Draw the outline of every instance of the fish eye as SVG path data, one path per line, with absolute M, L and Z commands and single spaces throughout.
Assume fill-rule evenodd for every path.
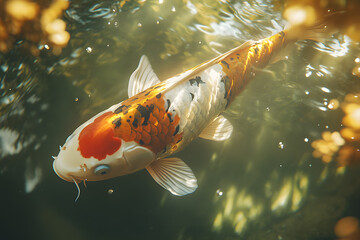
M 98 165 L 100 166 L 96 166 L 94 170 L 94 173 L 97 175 L 103 175 L 107 174 L 110 170 L 111 169 L 110 166 L 106 165 Z

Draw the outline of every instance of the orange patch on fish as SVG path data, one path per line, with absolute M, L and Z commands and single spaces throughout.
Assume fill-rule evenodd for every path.
M 180 117 L 166 111 L 164 96 L 161 92 L 164 88 L 163 84 L 159 83 L 151 88 L 144 91 L 124 101 L 120 107 L 114 111 L 118 120 L 118 127 L 115 127 L 115 135 L 125 141 L 134 141 L 141 145 L 150 149 L 156 154 L 164 150 L 168 147 L 171 148 L 182 139 L 182 133 L 178 133 L 179 129 L 178 125 L 180 121 Z
M 244 88 L 250 80 L 254 78 L 256 70 L 262 68 L 266 66 L 270 60 L 274 52 L 278 52 L 283 45 L 285 34 L 284 32 L 281 32 L 267 39 L 265 39 L 261 42 L 256 43 L 231 54 L 218 63 L 223 67 L 223 70 L 227 76 L 223 77 L 224 81 L 228 80 L 230 82 L 225 82 L 225 88 L 227 92 L 226 98 L 231 102 Z
M 91 123 L 84 128 L 81 132 L 78 139 L 79 141 L 79 145 L 78 149 L 84 158 L 88 158 L 93 157 L 99 160 L 105 159 L 107 155 L 111 155 L 119 149 L 121 145 L 121 139 L 115 136 L 113 125 L 107 121 L 108 118 L 114 115 L 112 112 L 106 112 L 100 116 L 95 119 L 93 123 Z

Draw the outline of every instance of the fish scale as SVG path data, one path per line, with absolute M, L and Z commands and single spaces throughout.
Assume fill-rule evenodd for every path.
M 205 83 L 198 83 L 200 85 L 190 84 L 190 81 L 193 77 L 189 79 L 170 91 L 165 93 L 165 97 L 171 101 L 171 105 L 176 111 L 176 115 L 180 117 L 180 128 L 183 132 L 183 140 L 176 151 L 181 150 L 184 146 L 198 136 L 203 129 L 208 125 L 209 119 L 213 119 L 223 111 L 224 111 L 227 103 L 227 101 L 224 97 L 225 93 L 225 87 L 223 82 L 221 82 L 221 76 L 225 74 L 222 70 L 221 66 L 218 64 L 210 67 L 196 77 L 199 77 Z M 173 154 L 175 151 L 171 151 L 166 154 L 161 156 L 163 157 L 169 154 Z M 195 96 L 191 101 L 191 97 L 190 92 Z

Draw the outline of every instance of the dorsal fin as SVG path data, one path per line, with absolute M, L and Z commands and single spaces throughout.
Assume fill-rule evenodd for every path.
M 186 71 L 176 76 L 166 80 L 164 81 L 169 81 L 169 83 L 166 90 L 167 91 L 171 90 L 175 86 L 183 81 L 185 81 L 208 68 L 215 64 L 217 64 L 230 55 L 236 52 L 249 47 L 256 42 L 249 40 L 241 45 L 230 50 L 229 51 L 214 58 L 197 66 Z
M 128 96 L 131 97 L 160 82 L 160 81 L 157 76 L 154 72 L 148 59 L 145 55 L 142 55 L 139 64 L 137 68 L 132 74 L 129 80 L 128 91 Z

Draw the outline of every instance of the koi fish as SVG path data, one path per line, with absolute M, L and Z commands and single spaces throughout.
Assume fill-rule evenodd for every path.
M 216 141 L 223 141 L 229 139 L 233 131 L 233 126 L 222 114 L 253 78 L 258 70 L 265 67 L 283 48 L 299 39 L 299 35 L 304 35 L 300 38 L 312 38 L 312 31 L 307 28 L 306 33 L 295 34 L 288 28 L 270 37 L 259 41 L 249 41 L 223 54 L 178 75 L 162 81 L 156 76 L 146 56 L 142 56 L 137 68 L 130 77 L 128 88 L 128 99 L 121 102 L 96 115 L 77 128 L 67 139 L 53 163 L 53 168 L 56 174 L 64 180 L 75 183 L 79 191 L 78 183 L 82 181 L 98 181 L 129 174 L 140 170 L 146 169 L 155 181 L 173 194 L 181 196 L 194 192 L 198 186 L 196 177 L 190 167 L 182 159 L 171 156 L 182 149 L 198 137 Z

